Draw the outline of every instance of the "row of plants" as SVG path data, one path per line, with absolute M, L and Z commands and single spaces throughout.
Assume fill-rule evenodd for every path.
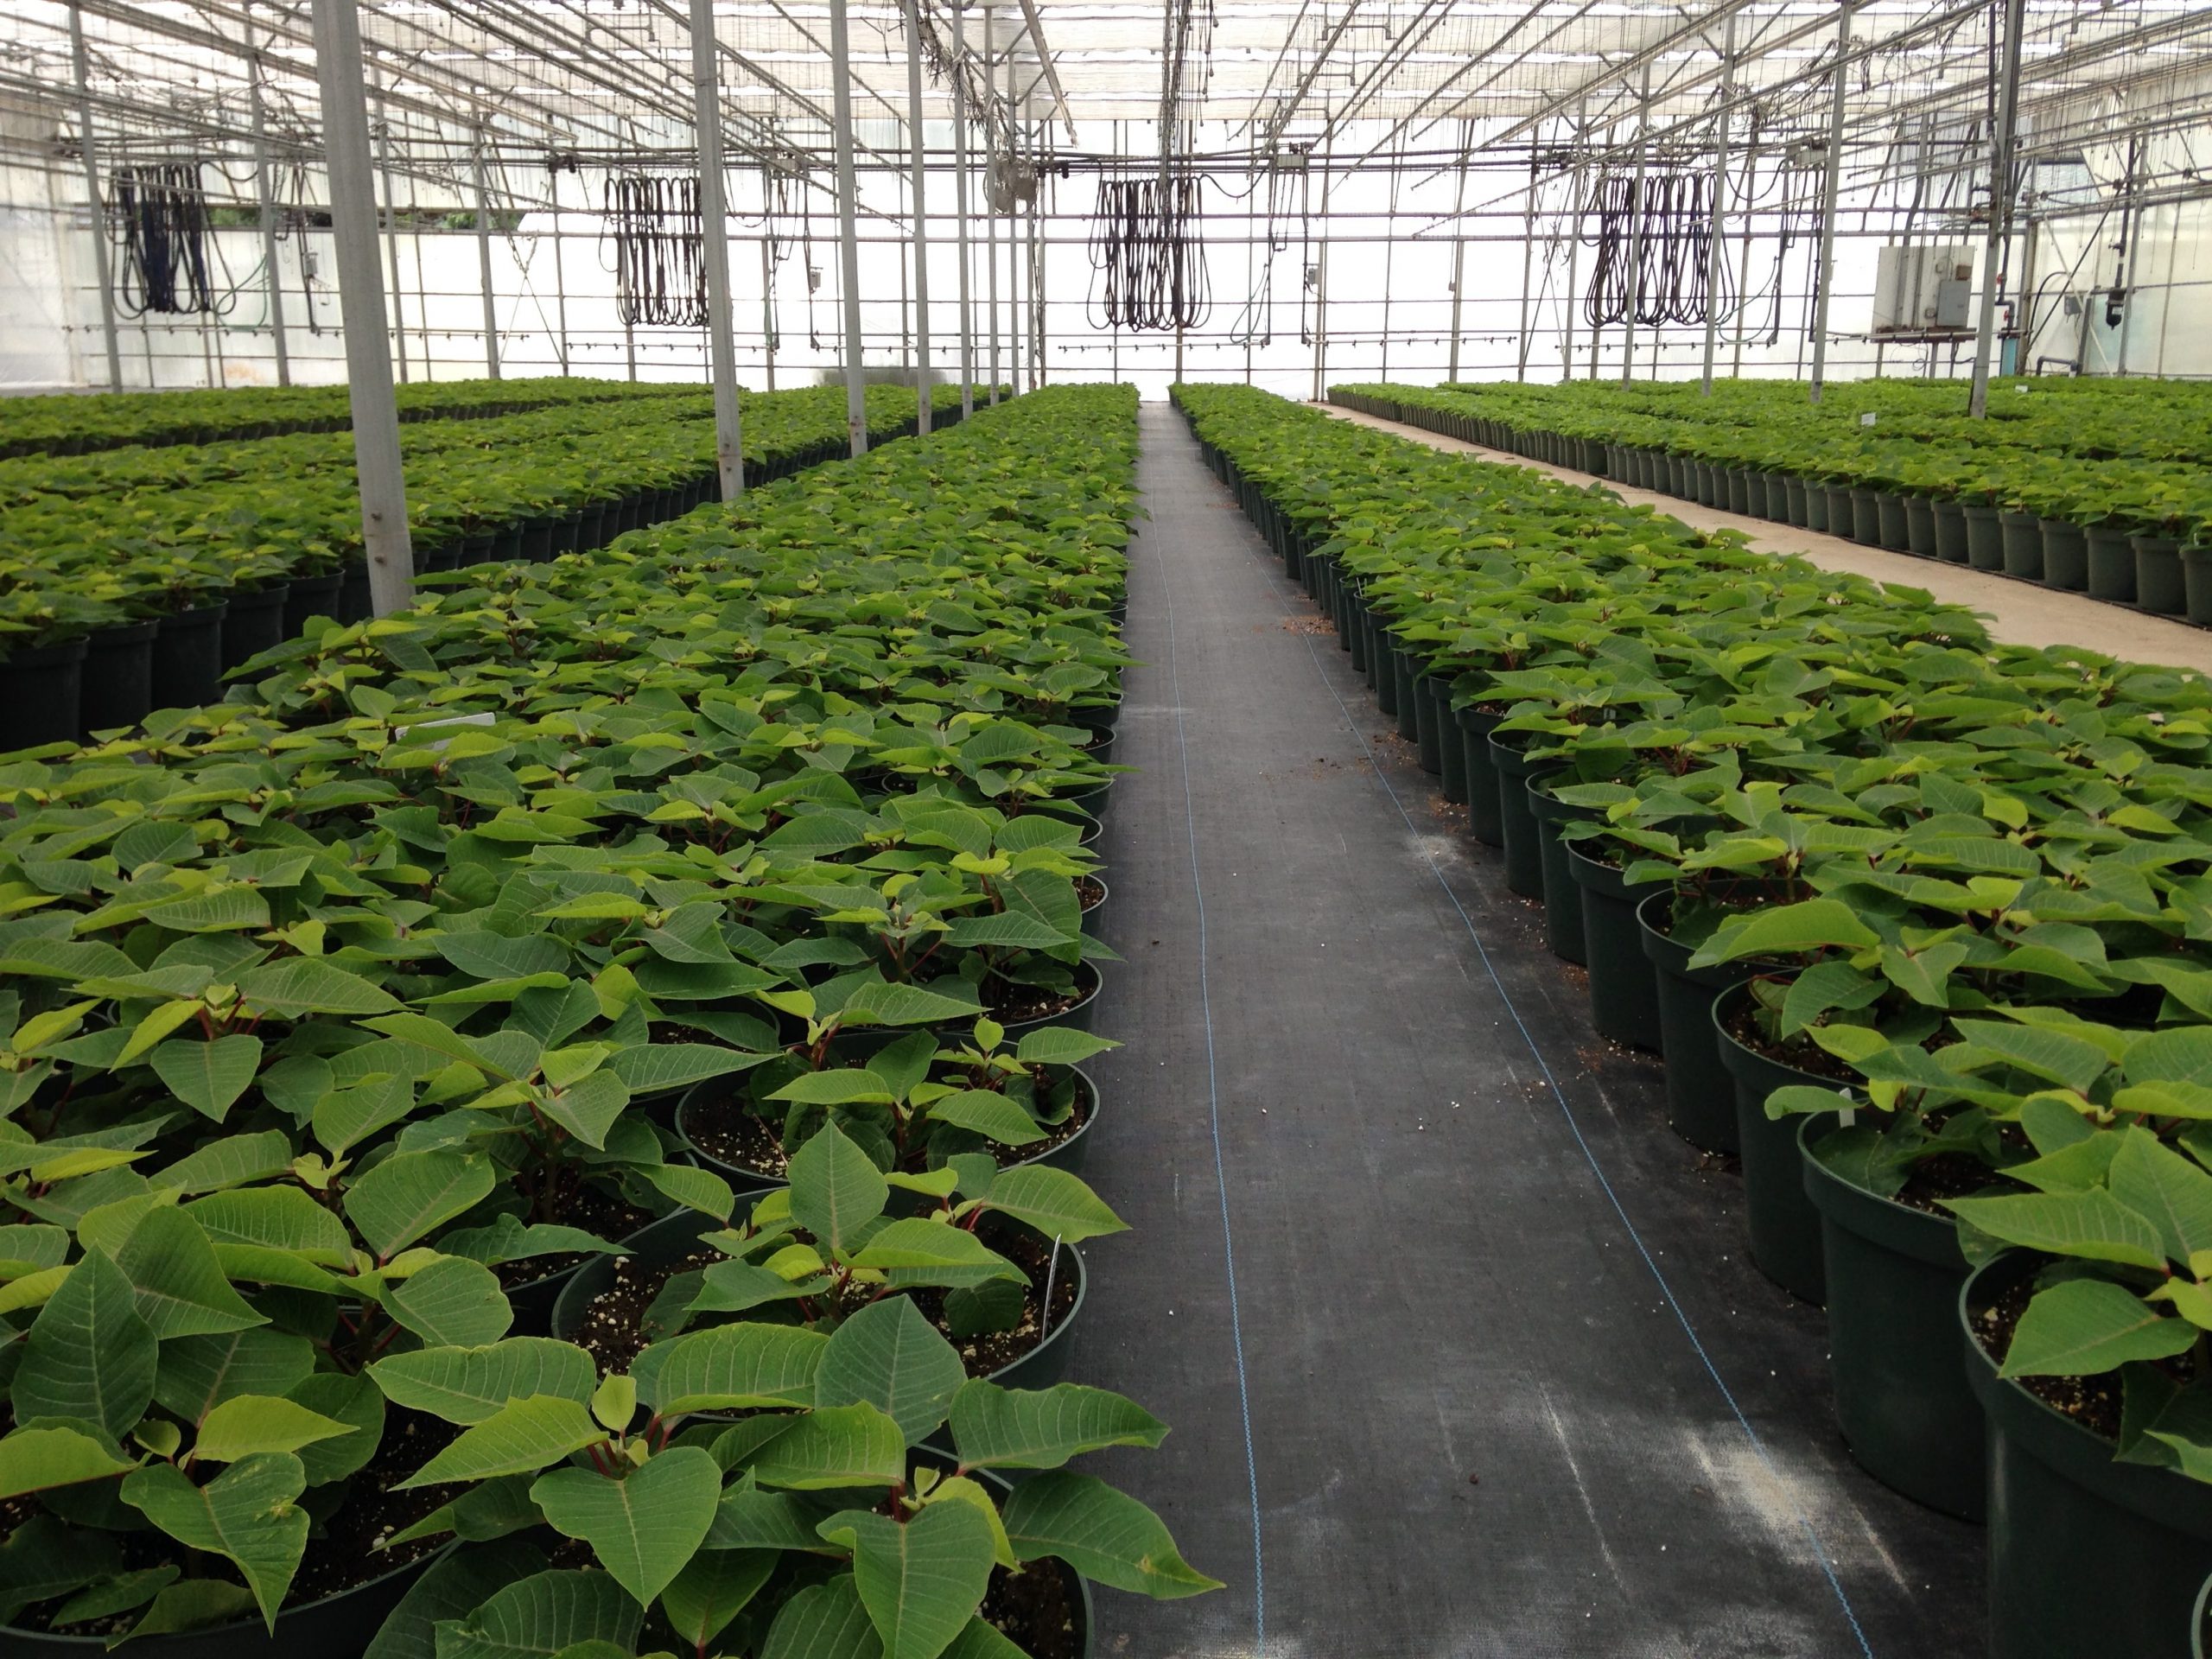
M 1838 1417 L 1852 1451 L 1875 1476 L 1921 1501 L 1990 1524 L 1991 1647 L 1999 1656 L 2190 1652 L 2192 1608 L 2212 1555 L 2212 689 L 2202 677 L 2075 651 L 1994 645 L 1971 614 L 1916 591 L 1822 571 L 1533 473 L 1442 454 L 1245 389 L 1183 386 L 1176 397 L 1211 457 L 1319 604 L 1447 798 L 1467 802 L 1472 834 L 1501 848 L 1509 885 L 1542 903 L 1551 947 L 1586 967 L 1593 1021 L 1605 1036 L 1664 1054 L 1670 1122 L 1698 1147 L 1740 1158 L 1751 1257 L 1777 1284 L 1827 1307 Z
M 302 432 L 339 432 L 351 427 L 346 387 L 330 386 L 45 395 L 12 397 L 0 406 L 0 458 L 36 454 L 80 454 L 122 446 L 199 443 Z M 404 384 L 394 389 L 402 422 L 467 419 L 607 401 L 646 403 L 692 390 L 683 385 L 643 384 L 582 378 L 544 377 L 514 380 L 488 378 Z
M 225 475 L 186 486 L 140 478 L 137 458 L 193 452 L 118 450 L 75 461 L 16 463 L 84 473 L 114 467 L 117 487 L 92 494 L 35 494 L 9 505 L 0 555 L 0 749 L 130 726 L 152 709 L 200 702 L 220 695 L 221 675 L 321 615 L 350 622 L 368 613 L 368 576 L 349 436 L 340 435 L 219 446 Z M 716 493 L 711 406 L 696 396 L 612 411 L 555 411 L 468 423 L 463 439 L 444 430 L 407 454 L 410 520 L 418 573 L 594 548 L 625 531 L 684 512 Z M 743 410 L 747 477 L 770 480 L 843 454 L 847 442 L 842 393 L 833 387 L 747 396 Z M 912 394 L 886 385 L 869 391 L 870 432 L 880 442 L 913 429 Z M 944 421 L 957 420 L 957 391 L 940 387 Z
M 1717 382 L 1710 405 L 1690 386 L 1369 386 L 1337 388 L 1331 396 L 1348 405 L 1693 500 L 1933 559 L 1947 560 L 2212 626 L 2212 487 L 2207 485 L 2212 391 L 2190 383 L 2035 379 L 2002 382 L 1993 390 L 1990 420 L 1967 420 L 1956 382 L 1856 382 L 1830 389 L 1819 405 L 1808 404 L 1796 382 Z
M 141 734 L 0 766 L 6 1129 L 0 1131 L 0 1378 L 1 1643 L 35 1653 L 73 1637 L 176 1652 L 367 1651 L 382 1659 L 517 1653 L 1071 1656 L 1089 1652 L 1090 1582 L 1169 1598 L 1211 1588 L 1138 1500 L 1065 1465 L 1085 1451 L 1158 1443 L 1166 1428 L 1131 1401 L 1059 1380 L 1089 1269 L 1079 1248 L 1122 1224 L 1073 1170 L 1104 1100 L 1083 1064 L 1110 1044 L 1088 1029 L 1106 950 L 1090 931 L 1106 889 L 1090 846 L 1109 785 L 1135 448 L 1135 395 L 1105 386 L 1042 391 L 923 442 L 895 443 L 551 563 L 459 574 L 404 613 L 292 640 L 257 657 L 230 703 L 156 715 Z

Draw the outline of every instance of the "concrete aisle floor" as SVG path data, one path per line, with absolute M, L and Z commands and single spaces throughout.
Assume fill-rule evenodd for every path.
M 1144 405 L 1140 480 L 1149 514 L 1133 550 L 1130 673 L 1117 759 L 1143 768 L 1118 783 L 1105 846 L 1114 895 L 1107 937 L 1128 960 L 1109 979 L 1096 1024 L 1127 1045 L 1095 1063 L 1107 1104 L 1085 1173 L 1135 1230 L 1087 1248 L 1093 1275 L 1073 1376 L 1136 1395 L 1174 1427 L 1160 1451 L 1108 1453 L 1098 1469 L 1160 1510 L 1190 1560 L 1229 1584 L 1206 1599 L 1160 1605 L 1102 1592 L 1099 1654 L 1141 1659 L 1809 1659 L 1872 1654 L 1939 1659 L 1980 1651 L 1980 1534 L 1891 1495 L 1851 1464 L 1829 1415 L 1824 1318 L 1767 1284 L 1743 1255 L 1738 1184 L 1667 1130 L 1657 1062 L 1608 1046 L 1590 1027 L 1583 976 L 1544 950 L 1539 909 L 1507 893 L 1497 860 L 1455 826 L 1301 592 L 1285 580 L 1169 408 Z
M 2103 601 L 2044 588 L 2038 584 L 1857 543 L 1852 540 L 1701 505 L 1427 431 L 1422 429 L 1326 404 L 1310 405 L 1330 416 L 1385 431 L 1442 450 L 1529 468 L 1580 486 L 1599 481 L 1630 504 L 1644 505 L 1699 528 L 1739 530 L 1753 548 L 1774 554 L 1796 554 L 1824 569 L 1856 573 L 1877 581 L 1911 585 L 1987 615 L 1992 637 L 2000 641 L 2038 647 L 2053 645 L 2077 645 L 2126 659 L 2212 672 L 2212 631 Z

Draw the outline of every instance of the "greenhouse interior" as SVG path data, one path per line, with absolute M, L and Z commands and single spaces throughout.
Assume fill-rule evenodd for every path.
M 2212 8 L 2201 0 L 10 0 L 0 51 L 0 1656 L 350 1659 L 2203 1659 L 2212 1630 Z

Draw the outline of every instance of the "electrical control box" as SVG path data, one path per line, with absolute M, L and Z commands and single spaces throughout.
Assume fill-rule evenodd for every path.
M 1871 332 L 1876 336 L 1965 331 L 1968 325 L 1969 298 L 1974 270 L 1974 251 L 1968 246 L 1891 246 L 1879 249 Z

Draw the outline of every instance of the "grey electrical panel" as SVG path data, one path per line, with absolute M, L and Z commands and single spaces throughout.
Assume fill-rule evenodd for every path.
M 1974 251 L 1969 246 L 1885 246 L 1878 251 L 1872 333 L 1875 335 L 1965 331 L 1968 323 L 1969 298 L 1974 270 Z

